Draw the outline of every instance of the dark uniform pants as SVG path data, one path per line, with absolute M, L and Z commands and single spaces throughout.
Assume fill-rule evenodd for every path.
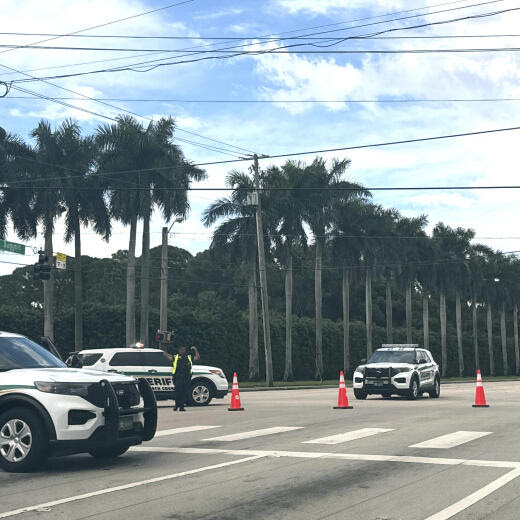
M 174 376 L 173 380 L 175 388 L 175 399 L 176 407 L 183 408 L 187 402 L 190 388 L 191 384 L 191 378 L 182 377 L 178 376 Z

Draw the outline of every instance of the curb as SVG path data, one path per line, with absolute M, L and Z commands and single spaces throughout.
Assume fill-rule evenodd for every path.
M 337 388 L 339 385 L 324 385 L 320 386 L 314 385 L 315 386 L 308 385 L 306 386 L 290 386 L 276 387 L 278 386 L 270 387 L 254 387 L 240 388 L 240 392 L 266 391 L 287 390 L 311 390 L 326 389 Z M 441 380 L 442 385 L 461 384 L 475 384 L 475 380 L 455 380 L 443 381 Z M 484 380 L 484 382 L 490 383 L 501 382 L 499 383 L 508 382 L 520 382 L 520 378 L 513 379 L 502 379 Z M 350 382 L 346 384 L 347 388 L 352 388 L 352 383 Z

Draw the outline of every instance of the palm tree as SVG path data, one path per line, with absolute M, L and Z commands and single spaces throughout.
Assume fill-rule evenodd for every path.
M 365 199 L 357 199 L 348 204 L 339 204 L 335 209 L 331 233 L 331 245 L 333 257 L 338 264 L 342 266 L 342 299 L 343 321 L 343 369 L 346 374 L 350 374 L 350 290 L 353 268 L 359 264 L 364 242 L 362 236 L 364 229 L 367 203 Z
M 330 227 L 333 217 L 334 209 L 337 204 L 347 204 L 359 197 L 369 196 L 368 192 L 361 185 L 344 181 L 343 176 L 350 163 L 348 159 L 340 160 L 333 160 L 329 170 L 324 159 L 316 158 L 312 163 L 304 168 L 302 187 L 305 191 L 305 219 L 309 226 L 314 237 L 315 257 L 315 305 L 316 349 L 315 354 L 316 370 L 315 377 L 323 380 L 322 315 L 322 260 L 326 234 Z
M 0 238 L 5 238 L 7 231 L 7 224 L 10 219 L 16 233 L 21 239 L 25 239 L 36 236 L 36 219 L 31 206 L 32 195 L 31 183 L 32 171 L 35 165 L 34 160 L 35 152 L 18 136 L 8 133 L 0 126 L 0 186 L 4 186 L 0 190 Z
M 141 285 L 141 305 L 140 340 L 147 345 L 149 340 L 149 329 L 148 324 L 149 310 L 150 256 L 149 250 L 150 240 L 150 221 L 154 206 L 158 207 L 164 219 L 168 221 L 174 216 L 185 217 L 189 209 L 187 194 L 191 182 L 203 179 L 205 175 L 203 171 L 186 161 L 179 147 L 173 143 L 175 124 L 171 117 L 150 122 L 146 128 L 134 118 L 130 116 L 119 116 L 115 124 L 103 125 L 98 128 L 96 138 L 100 151 L 100 166 L 102 171 L 122 172 L 111 176 L 110 188 L 111 196 L 110 202 L 112 215 L 126 224 L 130 224 L 130 234 L 127 273 L 126 341 L 128 346 L 135 342 L 135 254 L 137 223 L 139 219 L 143 220 Z M 126 170 L 131 170 L 131 178 Z
M 257 245 L 256 236 L 255 207 L 249 204 L 247 196 L 254 188 L 254 182 L 248 175 L 235 171 L 229 174 L 226 180 L 226 184 L 235 189 L 230 197 L 219 199 L 213 203 L 204 211 L 202 219 L 205 226 L 211 226 L 221 219 L 227 219 L 215 229 L 210 249 L 218 255 L 229 254 L 231 258 L 245 264 L 248 275 L 249 333 L 249 380 L 258 380 L 260 376 L 259 369 L 258 334 L 257 258 Z
M 277 189 L 271 193 L 269 202 L 272 209 L 272 215 L 270 219 L 276 228 L 275 239 L 277 246 L 279 260 L 285 268 L 285 305 L 286 327 L 284 381 L 294 380 L 292 358 L 292 334 L 293 278 L 293 256 L 296 248 L 305 248 L 307 244 L 307 237 L 304 227 L 304 219 L 305 211 L 303 193 L 300 188 L 304 181 L 303 174 L 304 166 L 300 163 L 288 161 L 280 168 L 272 167 L 265 173 L 269 185 Z
M 495 369 L 494 356 L 493 331 L 493 308 L 498 301 L 497 292 L 497 282 L 500 281 L 496 277 L 496 255 L 494 254 L 487 256 L 485 264 L 483 265 L 482 292 L 483 299 L 485 300 L 488 344 L 489 359 L 490 375 L 494 376 L 496 373 Z
M 56 131 L 56 141 L 62 152 L 61 164 L 64 168 L 61 181 L 61 197 L 64 210 L 65 224 L 65 239 L 67 243 L 74 239 L 75 248 L 74 271 L 75 346 L 76 352 L 83 349 L 83 296 L 81 242 L 81 225 L 86 225 L 92 224 L 96 233 L 100 233 L 107 242 L 110 236 L 111 226 L 110 218 L 105 199 L 103 185 L 93 171 L 94 162 L 96 154 L 95 144 L 92 138 L 82 138 L 79 124 L 67 119 Z
M 506 319 L 506 305 L 509 305 L 511 301 L 512 268 L 511 259 L 498 251 L 496 257 L 497 258 L 496 267 L 497 292 L 500 303 L 500 319 L 501 341 L 503 365 L 503 373 L 507 376 L 509 371 L 508 362 L 507 342 Z

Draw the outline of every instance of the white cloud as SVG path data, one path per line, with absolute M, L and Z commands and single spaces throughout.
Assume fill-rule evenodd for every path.
M 333 11 L 347 11 L 367 7 L 366 1 L 360 0 L 276 0 L 276 5 L 286 10 L 291 14 L 295 14 L 303 11 L 312 14 L 327 14 Z M 396 9 L 402 7 L 404 1 L 400 0 L 377 0 L 375 3 L 380 7 L 388 9 Z

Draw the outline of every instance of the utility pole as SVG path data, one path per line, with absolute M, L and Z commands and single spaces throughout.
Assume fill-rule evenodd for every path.
M 269 387 L 273 387 L 273 376 L 272 357 L 270 327 L 270 320 L 266 271 L 264 242 L 261 205 L 261 199 L 259 191 L 260 185 L 258 159 L 258 155 L 254 154 L 253 158 L 254 180 L 257 200 L 256 211 L 256 224 L 259 264 L 259 268 L 262 308 L 265 354 L 266 376 L 266 382 Z
M 168 288 L 168 227 L 162 227 L 162 241 L 161 262 L 160 307 L 160 331 L 167 331 L 167 304 L 168 294 L 167 296 Z

